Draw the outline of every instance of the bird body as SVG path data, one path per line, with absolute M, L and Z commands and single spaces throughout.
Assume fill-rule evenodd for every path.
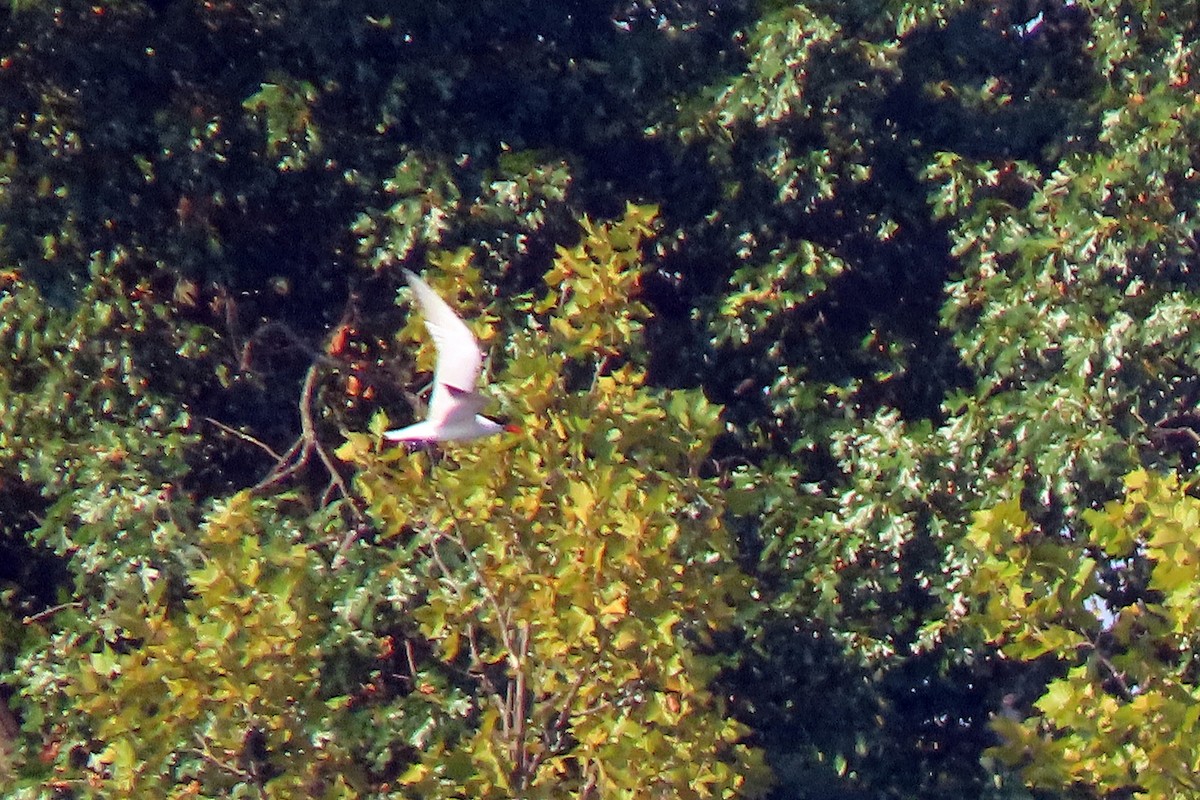
M 484 358 L 477 341 L 466 325 L 442 298 L 418 276 L 406 269 L 405 276 L 424 314 L 426 327 L 433 338 L 437 351 L 433 388 L 426 419 L 406 427 L 385 432 L 384 439 L 396 442 L 435 442 L 475 439 L 504 431 L 507 427 L 480 414 L 487 399 L 476 390 Z

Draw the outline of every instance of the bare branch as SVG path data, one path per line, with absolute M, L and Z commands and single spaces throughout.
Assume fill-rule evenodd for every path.
M 519 634 L 519 642 L 520 652 L 515 679 L 514 706 L 511 713 L 515 721 L 515 730 L 513 740 L 513 773 L 512 777 L 514 785 L 524 788 L 528 785 L 532 776 L 528 759 L 529 755 L 526 740 L 528 732 L 528 721 L 526 712 L 527 696 L 527 682 L 528 678 L 525 668 L 530 640 L 530 626 L 527 620 L 520 625 Z
M 72 608 L 81 608 L 85 605 L 80 601 L 74 601 L 53 606 L 35 614 L 23 617 L 22 624 L 30 624 L 41 621 L 46 618 L 52 616 L 60 611 Z
M 225 762 L 216 757 L 209 749 L 207 744 L 200 734 L 196 733 L 193 737 L 197 740 L 198 747 L 194 749 L 194 752 L 206 761 L 223 771 L 233 775 L 246 782 L 254 782 L 254 777 L 249 771 L 243 770 L 231 764 Z
M 275 467 L 251 490 L 261 495 L 275 486 L 295 477 L 306 467 L 315 453 L 330 476 L 328 484 L 320 496 L 320 504 L 324 506 L 331 502 L 335 490 L 348 500 L 351 512 L 356 519 L 363 523 L 364 519 L 361 511 L 355 503 L 351 492 L 332 458 L 321 444 L 317 432 L 312 410 L 313 400 L 317 385 L 319 365 L 313 362 L 306 373 L 298 406 L 301 424 L 301 435 L 284 455 L 278 458 Z M 339 548 L 334 560 L 337 564 L 341 563 L 344 552 L 358 536 L 353 531 Z
M 260 440 L 241 431 L 235 429 L 211 417 L 204 416 L 202 419 L 212 424 L 222 431 L 228 434 L 241 439 L 261 449 L 278 462 L 283 460 L 283 456 L 281 456 L 269 446 Z

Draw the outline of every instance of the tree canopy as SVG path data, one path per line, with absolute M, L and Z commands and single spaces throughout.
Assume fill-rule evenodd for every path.
M 1200 452 L 1197 298 L 1197 4 L 1167 0 L 571 3 L 333 0 L 16 0 L 0 10 L 0 635 L 0 779 L 10 797 L 562 797 L 980 798 L 1198 796 L 1192 650 L 1194 472 Z M 421 416 L 433 348 L 404 288 L 403 269 L 418 270 L 466 319 L 486 349 L 492 412 L 518 422 L 519 431 L 431 453 L 382 448 L 381 431 Z

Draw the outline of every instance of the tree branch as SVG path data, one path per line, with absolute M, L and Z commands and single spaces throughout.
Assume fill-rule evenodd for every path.
M 211 417 L 204 416 L 202 419 L 212 424 L 222 431 L 228 434 L 241 439 L 261 449 L 278 462 L 283 460 L 283 456 L 280 455 L 269 446 L 260 440 L 241 431 L 235 429 Z

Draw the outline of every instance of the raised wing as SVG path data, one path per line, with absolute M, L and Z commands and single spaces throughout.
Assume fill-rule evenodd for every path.
M 437 351 L 437 358 L 434 377 L 435 385 L 431 406 L 438 406 L 438 389 L 450 390 L 449 394 L 474 394 L 482 364 L 482 354 L 475 338 L 463 321 L 458 317 L 447 303 L 439 297 L 420 277 L 405 269 L 405 276 L 424 313 L 426 326 L 434 340 Z

